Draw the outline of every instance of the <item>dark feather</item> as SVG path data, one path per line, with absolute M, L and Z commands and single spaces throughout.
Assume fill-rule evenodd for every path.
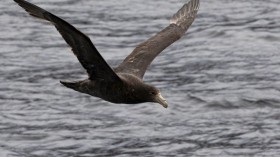
M 43 9 L 35 5 L 30 3 L 23 0 L 13 0 L 16 2 L 22 7 L 31 15 L 35 17 L 43 19 L 51 22 L 56 28 L 70 47 L 72 48 L 73 52 L 77 57 L 83 67 L 86 69 L 90 79 L 94 80 L 94 79 L 110 81 L 120 81 L 120 79 L 114 71 L 110 67 L 102 57 L 91 41 L 90 38 L 78 30 L 67 22 L 62 19 Z

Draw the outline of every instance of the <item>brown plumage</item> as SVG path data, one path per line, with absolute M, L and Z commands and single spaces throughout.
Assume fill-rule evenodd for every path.
M 35 17 L 49 21 L 53 24 L 73 51 L 81 64 L 87 71 L 89 78 L 83 81 L 71 82 L 60 81 L 63 85 L 74 90 L 104 99 L 104 100 L 115 103 L 124 103 L 131 104 L 149 102 L 155 102 L 161 104 L 165 109 L 168 105 L 166 100 L 161 95 L 159 90 L 153 86 L 143 82 L 143 77 L 148 67 L 156 56 L 160 53 L 167 47 L 179 39 L 187 30 L 195 19 L 199 6 L 199 0 L 192 0 L 184 5 L 170 20 L 170 25 L 151 38 L 137 46 L 130 55 L 126 57 L 124 61 L 117 67 L 113 70 L 102 57 L 91 41 L 90 38 L 62 19 L 47 11 L 39 7 L 24 0 L 13 0 L 17 3 L 31 15 Z

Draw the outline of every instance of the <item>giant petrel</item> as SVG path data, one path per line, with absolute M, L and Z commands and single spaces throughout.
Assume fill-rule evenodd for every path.
M 49 21 L 53 24 L 73 51 L 81 64 L 87 71 L 89 78 L 81 81 L 69 82 L 59 81 L 65 86 L 79 92 L 88 94 L 105 100 L 114 103 L 121 103 L 132 104 L 148 102 L 153 102 L 161 104 L 163 107 L 168 108 L 168 103 L 162 96 L 157 88 L 144 82 L 143 81 L 143 77 L 147 68 L 156 56 L 160 53 L 167 47 L 183 36 L 195 19 L 199 6 L 199 0 L 191 0 L 187 3 L 175 14 L 173 16 L 170 21 L 170 25 L 146 41 L 138 45 L 131 54 L 127 56 L 119 66 L 113 69 L 107 64 L 93 44 L 88 36 L 87 36 L 67 22 L 53 14 L 39 7 L 24 0 L 13 0 L 17 3 L 31 15 L 35 17 Z

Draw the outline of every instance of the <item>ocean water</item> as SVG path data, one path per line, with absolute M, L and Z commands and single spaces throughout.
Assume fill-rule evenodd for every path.
M 58 80 L 78 80 L 87 78 L 85 71 L 54 27 L 30 16 L 12 0 L 2 0 L 0 4 L 0 148 L 0 157 L 79 157 L 112 156 L 124 157 L 129 156 L 158 156 L 231 157 L 278 157 L 280 153 L 280 8 L 280 0 L 256 0 L 252 1 L 238 0 L 220 0 L 210 1 L 202 0 L 197 18 L 185 36 L 162 52 L 154 61 L 145 75 L 145 81 L 158 87 L 171 106 L 167 109 L 157 104 L 149 103 L 132 105 L 122 104 L 113 104 L 63 87 Z M 117 66 L 136 46 L 167 26 L 170 18 L 186 1 L 180 0 L 157 0 L 153 1 L 131 0 L 78 0 L 28 0 L 66 20 L 88 35 L 102 55 L 112 67 Z

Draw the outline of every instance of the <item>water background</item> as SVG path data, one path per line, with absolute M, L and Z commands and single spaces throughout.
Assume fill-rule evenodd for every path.
M 0 9 L 0 157 L 55 157 L 130 156 L 149 156 L 240 157 L 278 157 L 280 153 L 280 10 L 280 0 L 201 0 L 201 5 L 197 18 L 185 36 L 167 49 L 153 62 L 145 76 L 145 81 L 161 89 L 163 95 L 171 105 L 166 109 L 157 104 L 148 103 L 132 105 L 114 104 L 73 91 L 60 85 L 59 80 L 77 80 L 87 78 L 86 73 L 54 27 L 30 16 L 11 0 L 1 0 Z M 133 49 L 136 45 L 150 37 L 168 25 L 169 19 L 183 4 L 184 0 L 156 0 L 152 1 L 134 0 L 29 0 L 68 21 L 85 33 L 89 35 L 103 57 L 113 66 L 118 65 Z

